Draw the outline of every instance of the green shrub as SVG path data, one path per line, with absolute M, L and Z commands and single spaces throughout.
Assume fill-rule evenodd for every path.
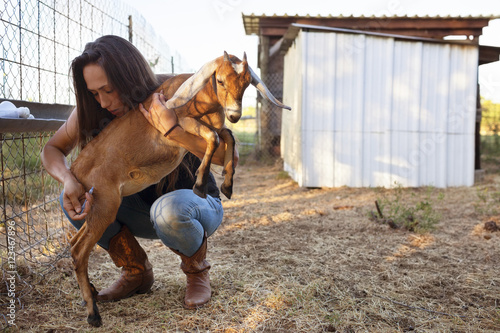
M 377 198 L 375 204 L 378 212 L 370 212 L 371 219 L 379 223 L 387 224 L 392 228 L 397 229 L 401 228 L 412 232 L 423 233 L 434 230 L 441 217 L 439 213 L 435 211 L 432 205 L 434 201 L 435 187 L 425 187 L 425 194 L 423 198 L 417 198 L 418 194 L 413 189 L 404 189 L 400 184 L 396 184 L 396 188 L 387 195 L 381 198 Z M 437 200 L 442 200 L 445 196 L 441 191 L 437 196 Z

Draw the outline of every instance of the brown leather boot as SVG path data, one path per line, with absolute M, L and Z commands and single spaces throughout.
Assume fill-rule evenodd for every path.
M 184 300 L 184 307 L 187 309 L 195 309 L 201 307 L 207 303 L 208 303 L 211 297 L 211 291 L 209 275 L 210 264 L 205 260 L 207 249 L 207 235 L 205 234 L 202 245 L 194 255 L 190 257 L 188 257 L 179 252 L 172 249 L 172 251 L 179 255 L 182 261 L 180 266 L 187 278 L 186 288 L 186 292 Z
M 149 291 L 154 282 L 152 266 L 148 260 L 146 253 L 126 226 L 123 226 L 120 232 L 111 239 L 109 246 L 108 253 L 117 267 L 122 267 L 122 273 L 119 279 L 114 282 L 111 286 L 99 292 L 97 296 L 97 300 L 103 302 L 115 301 L 129 297 L 135 294 L 142 294 Z

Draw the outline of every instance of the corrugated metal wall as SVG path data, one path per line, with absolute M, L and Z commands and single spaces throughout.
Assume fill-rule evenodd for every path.
M 303 148 L 302 143 L 307 141 L 303 137 L 304 131 L 302 127 L 302 114 L 303 84 L 302 73 L 304 72 L 302 68 L 304 64 L 303 62 L 302 53 L 297 51 L 302 50 L 302 38 L 297 38 L 294 47 L 295 52 L 288 52 L 286 56 L 287 61 L 284 62 L 284 73 L 283 88 L 284 98 L 287 98 L 287 105 L 291 107 L 292 111 L 286 111 L 282 113 L 281 152 L 285 165 L 291 166 L 284 169 L 289 172 L 290 176 L 294 179 L 301 185 L 303 184 L 302 156 Z M 293 73 L 298 74 L 296 77 Z
M 476 108 L 478 49 L 472 45 L 400 40 L 388 37 L 332 32 L 309 32 L 301 31 L 285 56 L 284 83 L 284 103 L 292 106 L 292 112 L 283 112 L 282 131 L 282 153 L 286 169 L 301 186 L 318 187 L 336 187 L 345 185 L 354 187 L 391 186 L 396 182 L 404 186 L 417 186 L 432 185 L 440 187 L 474 185 L 474 131 Z

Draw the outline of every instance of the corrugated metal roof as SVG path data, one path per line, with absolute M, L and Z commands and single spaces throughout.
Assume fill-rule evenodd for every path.
M 297 35 L 300 30 L 310 30 L 330 32 L 339 32 L 353 34 L 360 34 L 373 36 L 386 37 L 390 37 L 399 40 L 424 41 L 434 43 L 461 44 L 471 44 L 470 42 L 457 40 L 442 40 L 420 37 L 413 36 L 392 34 L 377 32 L 358 30 L 341 28 L 337 28 L 320 26 L 307 25 L 292 23 L 287 32 L 284 36 L 282 41 L 280 49 L 284 54 Z
M 314 15 L 297 15 L 299 14 L 291 15 L 286 14 L 282 15 L 275 14 L 269 15 L 263 14 L 259 15 L 253 14 L 246 14 L 242 13 L 242 15 L 245 31 L 247 35 L 256 34 L 260 34 L 260 21 L 263 19 L 293 19 L 298 20 L 305 19 L 330 20 L 364 20 L 368 19 L 387 20 L 433 20 L 440 21 L 463 20 L 490 20 L 500 18 L 500 14 L 478 15 L 463 15 L 453 16 L 449 15 L 445 16 L 437 15 L 432 16 L 428 15 L 394 15 L 390 16 L 386 15 L 361 15 L 357 16 L 351 15 L 320 15 L 322 14 Z
M 280 52 L 280 53 L 285 54 L 289 47 L 294 41 L 300 30 L 305 30 L 310 31 L 310 30 L 330 32 L 340 32 L 354 34 L 361 34 L 369 36 L 391 37 L 397 40 L 420 41 L 434 43 L 457 44 L 474 44 L 470 41 L 450 40 L 443 40 L 403 35 L 399 35 L 376 32 L 337 28 L 318 26 L 305 25 L 293 23 L 289 28 L 281 40 L 273 46 L 270 53 Z M 486 64 L 492 62 L 499 61 L 500 47 L 498 47 L 479 45 L 479 52 L 480 56 L 479 61 L 479 65 Z
M 308 14 L 304 15 L 299 15 L 297 14 L 293 15 L 289 15 L 286 13 L 282 15 L 275 14 L 269 15 L 264 14 L 259 15 L 253 14 L 243 14 L 244 16 L 259 17 L 287 17 L 291 16 L 296 17 L 313 17 L 336 18 L 346 18 L 344 17 L 353 18 L 364 18 L 368 17 L 373 18 L 491 18 L 500 18 L 500 14 L 476 15 L 460 15 L 456 16 L 448 15 L 386 15 L 361 15 L 357 16 L 353 15 L 330 15 L 323 15 L 319 14 L 315 15 Z
M 323 15 L 319 14 L 315 15 L 308 14 L 304 15 L 289 15 L 286 13 L 282 15 L 275 14 L 269 15 L 264 14 L 259 15 L 253 14 L 243 14 L 243 17 L 252 17 L 256 18 L 267 17 L 302 17 L 309 18 L 313 17 L 322 18 L 434 18 L 438 19 L 447 18 L 451 18 L 482 19 L 486 18 L 491 19 L 500 18 L 500 14 L 478 15 L 460 15 L 456 16 L 448 15 L 399 15 L 361 15 L 357 16 L 353 15 L 330 15 Z

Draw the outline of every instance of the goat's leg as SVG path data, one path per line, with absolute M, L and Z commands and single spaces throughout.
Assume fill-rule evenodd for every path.
M 78 231 L 72 238 L 70 241 L 70 246 L 73 247 L 76 242 L 82 237 L 81 235 L 85 233 L 87 226 L 87 225 L 85 222 L 80 229 Z
M 180 123 L 184 130 L 187 132 L 204 138 L 207 143 L 207 147 L 199 168 L 196 172 L 196 181 L 193 189 L 194 193 L 203 198 L 206 198 L 207 186 L 208 178 L 210 170 L 211 161 L 214 154 L 219 145 L 219 138 L 218 134 L 207 126 L 199 122 L 195 118 L 181 118 Z
M 88 316 L 86 321 L 91 325 L 97 327 L 101 326 L 102 323 L 98 308 L 95 301 L 96 293 L 90 282 L 88 275 L 88 264 L 90 253 L 98 239 L 94 241 L 95 236 L 88 233 L 84 233 L 71 249 L 71 252 L 75 269 L 75 273 L 82 297 L 86 306 Z
M 82 297 L 86 306 L 88 316 L 87 320 L 90 325 L 97 327 L 101 325 L 102 323 L 98 308 L 96 304 L 96 290 L 91 284 L 88 275 L 88 264 L 91 251 L 106 229 L 114 220 L 120 204 L 120 195 L 117 193 L 108 193 L 102 190 L 102 193 L 106 193 L 106 197 L 96 197 L 90 213 L 87 217 L 86 225 L 85 229 L 81 232 L 82 228 L 72 240 L 71 253 L 74 265 L 76 278 L 79 285 Z
M 224 166 L 223 173 L 224 177 L 224 181 L 221 186 L 221 192 L 229 199 L 231 198 L 233 189 L 233 179 L 235 171 L 234 158 L 235 141 L 231 130 L 224 126 L 219 132 L 219 136 L 223 139 L 226 145 L 225 150 Z
M 80 239 L 85 236 L 86 231 L 87 227 L 87 223 L 85 222 L 75 235 L 74 235 L 70 241 L 70 245 L 72 252 L 72 254 L 74 250 L 77 254 L 78 253 L 77 246 L 76 248 L 75 244 L 79 243 Z M 92 284 L 91 283 L 91 287 L 95 290 L 92 291 L 96 294 L 97 294 L 97 292 Z M 74 260 L 74 266 L 76 269 L 76 265 Z

